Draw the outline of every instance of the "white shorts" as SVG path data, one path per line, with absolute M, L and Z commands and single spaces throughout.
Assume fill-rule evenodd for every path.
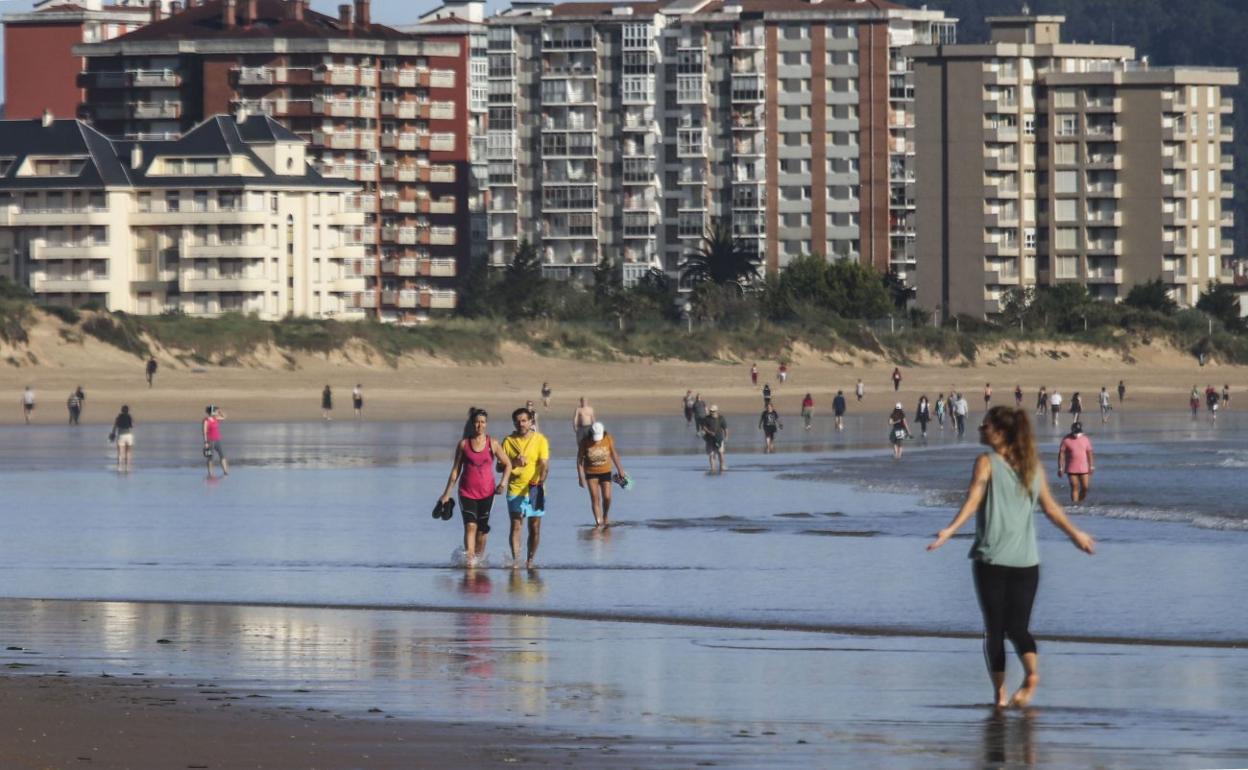
M 123 433 L 117 436 L 116 442 L 118 447 L 133 447 L 134 443 L 134 437 L 133 433 L 126 432 L 128 433 Z

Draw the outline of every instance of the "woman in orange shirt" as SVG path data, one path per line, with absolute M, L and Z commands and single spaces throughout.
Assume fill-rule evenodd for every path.
M 612 437 L 606 433 L 604 425 L 600 422 L 594 422 L 578 449 L 577 464 L 579 485 L 583 488 L 588 487 L 596 529 L 605 529 L 609 524 L 608 520 L 611 503 L 612 489 L 612 464 L 622 479 L 626 475 Z

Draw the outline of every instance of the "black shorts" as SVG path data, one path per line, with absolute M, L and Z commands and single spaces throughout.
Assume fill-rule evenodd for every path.
M 490 532 L 489 519 L 494 498 L 493 496 L 481 499 L 473 499 L 460 496 L 459 500 L 461 511 L 461 516 L 465 524 L 471 523 L 475 524 L 482 535 Z
M 777 428 L 771 427 L 764 427 L 763 430 L 764 433 L 767 438 L 774 438 L 777 432 Z
M 608 485 L 612 482 L 612 473 L 610 471 L 602 473 L 586 474 L 586 480 L 595 480 Z
M 354 409 L 362 409 L 363 405 L 363 399 L 357 399 L 353 401 L 353 405 Z

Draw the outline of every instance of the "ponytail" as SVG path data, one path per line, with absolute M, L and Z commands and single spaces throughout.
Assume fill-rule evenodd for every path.
M 1005 406 L 997 406 L 990 409 L 984 420 L 1002 436 L 1004 442 L 1003 453 L 1007 463 L 1018 475 L 1026 488 L 1030 491 L 1038 469 L 1038 460 L 1034 435 L 1030 420 L 1026 411 Z

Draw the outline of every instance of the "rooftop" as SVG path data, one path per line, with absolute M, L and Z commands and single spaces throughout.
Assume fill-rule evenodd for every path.
M 248 0 L 237 0 L 235 12 L 235 26 L 227 29 L 224 22 L 224 0 L 206 0 L 201 5 L 185 9 L 177 14 L 147 25 L 126 35 L 116 38 L 116 42 L 134 42 L 192 40 L 220 38 L 307 39 L 409 39 L 404 33 L 384 25 L 354 23 L 349 30 L 339 19 L 304 8 L 301 19 L 295 18 L 294 3 L 286 0 L 255 0 L 257 13 L 254 21 L 248 24 L 245 16 Z

